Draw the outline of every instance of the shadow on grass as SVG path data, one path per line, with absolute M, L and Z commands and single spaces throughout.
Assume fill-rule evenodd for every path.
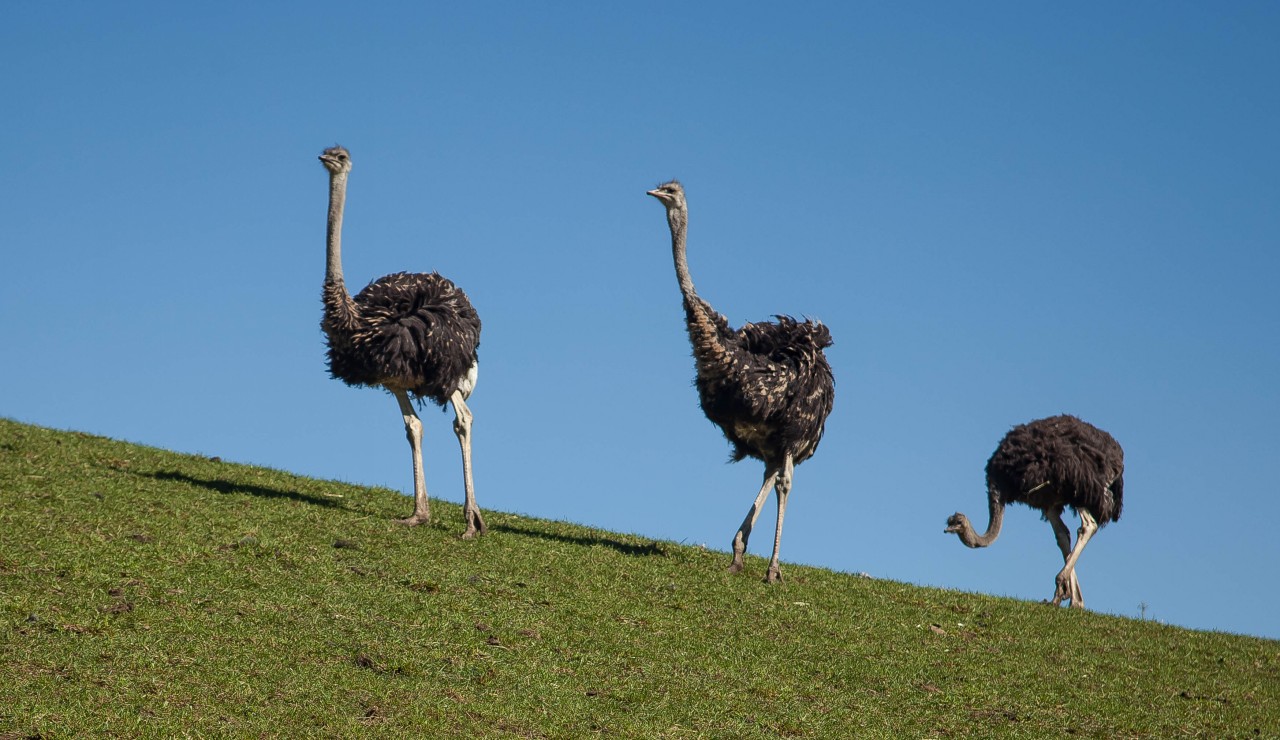
M 236 494 L 257 496 L 267 498 L 284 498 L 307 503 L 329 507 L 343 507 L 342 500 L 295 491 L 257 485 L 231 482 L 225 480 L 200 478 L 174 471 L 157 471 L 137 474 L 164 481 L 185 483 L 205 488 L 223 494 Z
M 654 540 L 644 544 L 633 544 L 612 537 L 602 536 L 587 536 L 560 534 L 503 523 L 496 523 L 490 526 L 491 530 L 587 547 L 599 545 L 611 548 L 624 555 L 637 557 L 664 556 L 668 554 L 666 546 Z

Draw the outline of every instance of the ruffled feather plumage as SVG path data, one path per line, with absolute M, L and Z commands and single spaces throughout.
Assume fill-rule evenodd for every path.
M 1046 512 L 1055 506 L 1088 509 L 1100 526 L 1119 519 L 1123 504 L 1123 448 L 1110 434 L 1074 416 L 1059 415 L 1016 426 L 1003 439 L 987 463 L 986 471 L 989 487 L 999 494 L 1002 503 L 1022 502 Z
M 328 341 L 328 365 L 331 376 L 355 386 L 380 386 L 393 390 L 400 389 L 443 406 L 477 361 L 481 321 L 466 295 L 449 280 L 436 273 L 401 273 L 389 275 L 372 282 L 351 300 L 355 318 L 345 319 L 350 312 L 337 309 L 341 302 L 328 288 L 325 297 L 326 310 L 323 325 Z
M 732 457 L 735 461 L 750 457 L 768 461 L 779 461 L 789 452 L 797 464 L 811 457 L 818 447 L 834 402 L 834 379 L 823 350 L 832 344 L 829 330 L 821 323 L 778 315 L 776 322 L 748 323 L 724 337 L 729 359 L 713 372 L 699 372 L 696 383 L 702 408 L 709 419 L 720 427 L 733 447 Z

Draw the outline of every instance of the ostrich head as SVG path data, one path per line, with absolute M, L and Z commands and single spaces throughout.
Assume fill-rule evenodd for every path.
M 319 157 L 319 159 L 326 169 L 333 175 L 342 174 L 349 172 L 352 166 L 352 162 L 349 152 L 344 148 L 340 146 L 335 146 L 325 150 Z
M 950 516 L 947 521 L 947 526 L 943 533 L 955 533 L 962 543 L 969 548 L 981 548 L 989 546 L 998 538 L 1000 532 L 1003 514 L 1003 506 L 997 498 L 991 501 L 990 521 L 986 532 L 982 534 L 976 532 L 967 516 L 958 512 Z
M 943 533 L 952 533 L 961 535 L 966 528 L 972 532 L 972 526 L 969 522 L 967 516 L 960 512 L 956 512 L 947 519 L 947 526 Z
M 684 210 L 686 207 L 684 190 L 680 182 L 676 180 L 672 180 L 652 190 L 646 192 L 657 199 L 665 206 L 668 211 L 675 210 Z

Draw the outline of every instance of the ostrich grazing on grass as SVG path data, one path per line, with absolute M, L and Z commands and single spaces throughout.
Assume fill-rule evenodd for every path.
M 347 149 L 337 146 L 325 150 L 319 158 L 330 175 L 326 276 L 323 288 L 324 315 L 321 326 L 328 340 L 328 365 L 331 376 L 353 386 L 381 386 L 397 398 L 412 452 L 415 502 L 413 515 L 400 522 L 413 526 L 431 520 L 421 454 L 422 424 L 411 401 L 429 399 L 441 407 L 449 401 L 455 410 L 454 429 L 461 447 L 465 493 L 464 514 L 466 525 L 462 538 L 470 539 L 487 530 L 475 501 L 471 459 L 472 414 L 465 402 L 476 384 L 481 321 L 465 294 L 447 279 L 436 273 L 396 273 L 377 279 L 353 297 L 346 291 L 341 267 L 341 232 L 347 182 L 353 164 Z
M 973 548 L 986 547 L 996 540 L 1000 532 L 1005 504 L 1016 502 L 1023 503 L 1041 511 L 1052 527 L 1065 564 L 1055 579 L 1055 593 L 1050 603 L 1056 606 L 1069 599 L 1073 608 L 1084 608 L 1084 602 L 1074 567 L 1088 542 L 1100 527 L 1120 518 L 1123 495 L 1123 449 L 1111 435 L 1074 416 L 1059 415 L 1016 426 L 1001 441 L 986 466 L 990 518 L 986 533 L 977 535 L 965 514 L 955 513 L 949 518 L 945 532 L 955 533 L 966 546 Z M 1063 507 L 1070 507 L 1079 515 L 1081 522 L 1075 546 L 1071 548 L 1070 531 L 1062 519 Z
M 732 458 L 735 462 L 749 456 L 765 462 L 763 485 L 734 538 L 730 572 L 741 572 L 749 536 L 771 488 L 775 489 L 778 507 L 774 546 L 765 582 L 780 581 L 779 548 L 787 499 L 791 489 L 793 468 L 813 455 L 823 434 L 825 421 L 832 408 L 834 396 L 833 374 L 822 350 L 833 343 L 828 328 L 821 323 L 778 315 L 776 323 L 746 323 L 740 330 L 731 329 L 727 319 L 696 294 L 686 258 L 687 205 L 682 185 L 674 180 L 647 192 L 664 204 L 671 233 L 674 261 L 696 364 L 696 384 L 704 414 L 721 429 L 733 448 Z

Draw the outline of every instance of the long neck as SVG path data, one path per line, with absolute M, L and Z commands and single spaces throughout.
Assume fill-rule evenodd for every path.
M 687 211 L 683 208 L 672 208 L 667 211 L 668 221 L 672 237 L 672 244 L 673 258 L 681 292 L 687 304 L 697 299 L 687 260 L 686 240 L 687 230 Z
M 717 328 L 717 316 L 712 308 L 696 294 L 687 261 L 686 243 L 687 223 L 687 211 L 683 208 L 672 208 L 667 211 L 672 240 L 673 258 L 686 313 L 687 327 L 700 374 L 714 373 L 717 368 L 723 369 L 729 367 L 731 359 Z
M 998 538 L 1002 525 L 1004 505 L 995 489 L 991 488 L 989 492 L 989 522 L 985 533 L 979 536 L 967 522 L 965 527 L 960 536 L 964 544 L 972 548 L 986 547 L 993 543 Z
M 346 192 L 347 176 L 345 172 L 331 174 L 330 185 L 327 238 L 326 284 L 343 285 L 343 276 L 341 260 L 341 234 Z
M 358 319 L 358 308 L 345 287 L 341 262 L 341 235 L 347 177 L 346 173 L 331 174 L 327 236 L 326 273 L 322 296 L 325 313 L 322 327 L 331 338 L 352 331 Z

